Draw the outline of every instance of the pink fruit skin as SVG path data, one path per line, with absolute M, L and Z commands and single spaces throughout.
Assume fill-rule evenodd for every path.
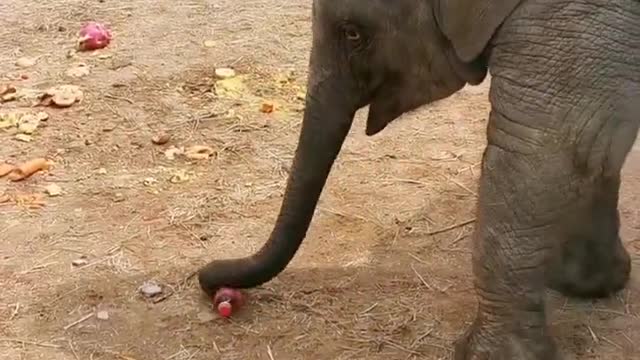
M 110 42 L 112 38 L 112 35 L 109 29 L 108 29 L 103 25 L 99 23 L 95 22 L 89 22 L 82 27 L 79 33 L 80 37 L 79 46 L 81 50 L 91 50 L 100 49 L 106 47 Z
M 220 311 L 219 305 L 224 302 L 228 302 L 230 307 L 229 312 L 232 308 L 234 312 L 241 307 L 244 303 L 244 296 L 242 292 L 238 290 L 230 288 L 220 288 L 216 293 L 213 299 L 214 306 Z

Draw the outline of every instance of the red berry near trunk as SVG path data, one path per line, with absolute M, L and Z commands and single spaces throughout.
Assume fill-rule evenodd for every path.
M 231 316 L 233 312 L 239 310 L 244 303 L 244 296 L 242 292 L 238 290 L 229 288 L 220 288 L 216 293 L 213 298 L 213 302 L 220 316 L 227 318 Z

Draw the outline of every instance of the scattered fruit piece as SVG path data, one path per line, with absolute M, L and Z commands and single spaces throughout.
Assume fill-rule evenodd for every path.
M 153 144 L 160 145 L 166 144 L 171 138 L 172 137 L 168 134 L 166 133 L 163 133 L 153 136 L 151 140 Z
M 11 181 L 19 181 L 27 178 L 39 171 L 48 169 L 50 165 L 50 162 L 43 158 L 37 158 L 26 162 L 14 168 L 8 176 Z
M 15 63 L 16 66 L 23 68 L 27 68 L 35 65 L 36 63 L 36 59 L 34 58 L 30 58 L 22 57 L 18 59 L 17 59 Z
M 29 113 L 22 116 L 18 122 L 18 131 L 25 134 L 33 134 L 39 126 L 40 122 L 40 117 L 35 114 Z
M 209 158 L 214 152 L 214 151 L 211 147 L 207 146 L 199 145 L 195 145 L 188 148 L 185 152 L 185 156 L 190 159 L 199 160 L 201 160 Z
M 110 30 L 106 28 L 103 24 L 96 22 L 89 22 L 82 26 L 79 32 L 79 37 L 77 47 L 80 51 L 100 49 L 106 47 L 110 42 L 112 38 L 112 34 Z
M 0 129 L 15 127 L 18 123 L 22 114 L 17 112 L 10 112 L 8 113 L 0 113 Z
M 41 104 L 46 106 L 54 104 L 60 107 L 68 107 L 72 105 L 76 102 L 80 102 L 83 98 L 83 93 L 78 86 L 72 85 L 61 85 L 49 89 L 45 92 L 41 99 Z
M 56 184 L 52 183 L 46 186 L 45 187 L 45 191 L 48 195 L 53 197 L 58 196 L 62 194 L 62 190 L 60 186 Z
M 260 111 L 264 113 L 272 113 L 275 109 L 275 105 L 271 102 L 263 102 L 261 106 Z

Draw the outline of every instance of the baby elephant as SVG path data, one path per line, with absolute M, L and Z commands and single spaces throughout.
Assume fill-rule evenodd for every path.
M 221 287 L 250 288 L 271 280 L 286 267 L 304 239 L 323 187 L 358 109 L 370 105 L 365 134 L 375 135 L 403 113 L 451 95 L 467 84 L 477 85 L 491 72 L 490 113 L 487 130 L 488 144 L 483 155 L 472 260 L 475 288 L 479 304 L 475 321 L 456 344 L 454 359 L 547 360 L 563 358 L 548 330 L 543 299 L 546 285 L 570 296 L 604 297 L 622 289 L 629 280 L 630 258 L 619 237 L 618 199 L 621 168 L 637 136 L 640 112 L 640 0 L 313 0 L 312 21 L 313 38 L 304 121 L 280 212 L 268 242 L 255 254 L 247 258 L 213 261 L 200 270 L 199 279 L 204 291 L 211 294 Z

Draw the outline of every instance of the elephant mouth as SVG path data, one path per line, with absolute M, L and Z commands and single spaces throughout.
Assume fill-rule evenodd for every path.
M 403 106 L 405 102 L 402 93 L 398 86 L 384 86 L 380 85 L 374 92 L 371 100 L 369 104 L 369 111 L 366 126 L 365 134 L 368 136 L 372 136 L 380 132 L 387 127 L 387 125 L 400 116 L 405 111 Z

